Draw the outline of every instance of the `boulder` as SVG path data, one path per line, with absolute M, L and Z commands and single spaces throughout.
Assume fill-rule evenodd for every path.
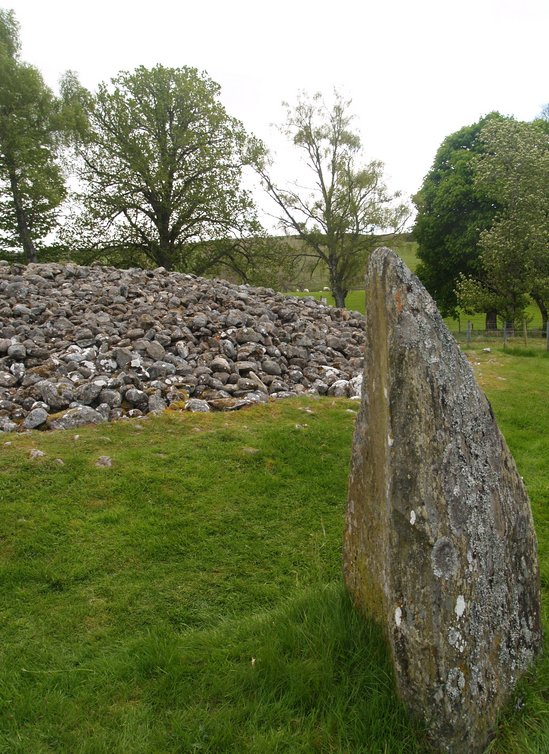
M 535 536 L 528 497 L 509 450 L 497 426 L 490 405 L 476 383 L 470 365 L 447 330 L 430 296 L 397 256 L 387 249 L 377 249 L 370 258 L 367 277 L 367 308 L 364 384 L 353 444 L 344 547 L 344 576 L 357 607 L 383 624 L 391 649 L 399 693 L 414 713 L 424 719 L 433 749 L 450 754 L 481 754 L 494 732 L 497 716 L 516 683 L 541 649 L 539 573 Z
M 36 407 L 31 410 L 26 417 L 23 423 L 23 427 L 26 429 L 34 429 L 45 424 L 48 418 L 48 413 L 44 408 L 40 407 Z
M 185 410 L 192 412 L 208 412 L 211 410 L 208 402 L 204 400 L 194 398 L 185 402 Z
M 52 420 L 50 423 L 51 429 L 70 429 L 87 424 L 98 424 L 104 422 L 105 418 L 99 412 L 88 406 L 77 406 L 65 412 L 60 418 Z

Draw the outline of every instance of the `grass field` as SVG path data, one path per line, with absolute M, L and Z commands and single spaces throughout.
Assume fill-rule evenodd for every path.
M 485 313 L 479 313 L 471 315 L 463 313 L 460 317 L 456 318 L 449 317 L 445 319 L 445 323 L 452 332 L 461 333 L 467 333 L 467 321 L 471 322 L 473 337 L 477 331 L 485 331 Z M 399 238 L 392 245 L 389 241 L 389 246 L 395 250 L 413 273 L 418 265 L 416 242 Z M 350 291 L 346 300 L 346 308 L 354 311 L 365 312 L 365 293 L 363 288 L 355 288 Z M 334 306 L 335 302 L 330 292 L 321 290 L 313 290 L 309 284 L 309 292 L 293 291 L 289 294 L 300 297 L 312 296 L 318 300 L 325 297 L 328 304 Z M 529 319 L 528 328 L 533 330 L 541 328 L 542 322 L 539 308 L 532 303 L 527 310 L 527 315 Z M 318 283 L 318 276 L 309 282 Z M 324 285 L 328 284 L 325 276 L 322 280 Z M 522 334 L 517 332 L 517 338 L 521 338 Z
M 0 443 L 0 752 L 8 754 L 82 753 L 159 754 L 190 752 L 305 752 L 416 754 L 424 751 L 420 727 L 409 719 L 395 696 L 390 668 L 378 628 L 357 618 L 342 587 L 340 558 L 348 463 L 356 403 L 342 399 L 299 398 L 231 414 L 192 415 L 167 412 L 162 416 L 71 431 L 4 436 Z M 549 359 L 528 352 L 469 351 L 529 489 L 539 538 L 545 609 L 545 632 L 548 636 L 549 560 L 549 406 L 547 400 Z M 492 754 L 546 754 L 549 748 L 549 655 L 547 651 L 506 709 Z M 94 465 L 101 455 L 112 456 L 111 469 Z M 44 457 L 30 459 L 32 448 L 44 451 Z
M 295 274 L 295 287 L 301 289 L 305 288 L 316 291 L 320 291 L 330 283 L 327 268 L 324 264 L 315 264 L 315 260 L 306 259 L 302 262 L 301 267 Z M 376 236 L 371 243 L 372 250 L 378 246 L 388 246 L 396 251 L 404 260 L 409 267 L 414 271 L 417 265 L 417 242 L 410 240 L 410 234 L 398 234 L 394 236 Z M 298 250 L 302 248 L 302 242 L 294 238 L 284 239 Z M 359 274 L 355 281 L 357 287 L 361 286 L 362 278 Z

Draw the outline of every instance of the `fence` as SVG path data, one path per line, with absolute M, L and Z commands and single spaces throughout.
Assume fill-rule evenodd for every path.
M 526 347 L 545 347 L 549 352 L 549 322 L 544 330 L 537 328 L 527 328 L 525 324 L 522 328 L 517 328 L 507 325 L 500 329 L 482 330 L 473 328 L 471 321 L 468 321 L 466 330 L 452 331 L 452 333 L 458 342 L 470 344 L 481 341 L 485 341 L 502 342 L 504 347 L 508 345 L 523 345 Z

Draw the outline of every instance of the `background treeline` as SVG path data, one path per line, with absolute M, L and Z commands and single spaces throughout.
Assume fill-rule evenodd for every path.
M 544 331 L 547 326 L 547 315 L 549 304 L 549 105 L 535 121 L 527 123 L 492 113 L 448 136 L 438 150 L 433 164 L 414 200 L 417 210 L 414 235 L 418 243 L 419 263 L 417 273 L 435 298 L 444 315 L 455 316 L 458 311 L 486 313 L 486 329 L 496 328 L 498 319 L 514 327 L 524 326 L 530 318 L 527 307 L 532 299 L 539 309 Z
M 370 249 L 373 231 L 400 226 L 408 211 L 385 187 L 381 162 L 363 163 L 359 136 L 350 129 L 349 104 L 336 93 L 328 106 L 320 96 L 301 95 L 281 128 L 304 156 L 312 173 L 311 189 L 300 193 L 274 182 L 268 148 L 227 112 L 220 100 L 220 86 L 195 68 L 139 67 L 132 72 L 122 72 L 92 93 L 84 88 L 73 71 L 65 73 L 57 96 L 45 84 L 38 70 L 20 59 L 19 27 L 12 11 L 1 10 L 0 15 L 0 179 L 2 195 L 0 206 L 0 247 L 3 257 L 28 262 L 68 258 L 85 264 L 97 260 L 119 266 L 156 266 L 204 275 L 225 274 L 243 281 L 286 287 L 293 281 L 293 272 L 305 256 L 326 269 L 330 286 L 340 305 Z M 300 239 L 300 245 L 269 237 L 261 222 L 253 194 L 259 183 L 274 201 L 284 233 Z
M 220 86 L 193 67 L 168 68 L 161 65 L 122 72 L 90 93 L 71 70 L 63 76 L 57 95 L 46 86 L 38 70 L 21 60 L 19 28 L 13 11 L 0 10 L 0 257 L 18 261 L 73 260 L 87 265 L 95 261 L 120 266 L 158 267 L 287 289 L 329 287 L 337 306 L 344 306 L 349 290 L 360 285 L 368 254 L 380 241 L 391 245 L 409 223 L 412 208 L 385 185 L 383 163 L 365 158 L 349 102 L 336 92 L 328 98 L 300 93 L 292 105 L 285 103 L 285 118 L 279 128 L 296 150 L 295 176 L 280 176 L 265 144 L 227 112 L 220 99 Z M 414 201 L 418 213 L 414 232 L 420 263 L 416 270 L 446 316 L 461 312 L 486 312 L 487 327 L 495 327 L 498 319 L 517 325 L 526 321 L 529 302 L 535 300 L 546 327 L 549 293 L 549 107 L 529 124 L 493 112 L 444 139 Z M 255 199 L 262 194 L 268 197 L 280 232 L 267 232 Z

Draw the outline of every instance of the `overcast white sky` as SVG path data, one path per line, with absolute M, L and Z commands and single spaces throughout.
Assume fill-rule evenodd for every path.
M 73 69 L 88 88 L 139 65 L 193 66 L 205 71 L 222 86 L 221 98 L 228 111 L 275 150 L 286 173 L 292 170 L 292 161 L 270 124 L 283 120 L 282 100 L 294 101 L 298 90 L 331 92 L 334 86 L 352 99 L 367 157 L 384 160 L 389 186 L 411 195 L 418 189 L 444 137 L 493 110 L 530 121 L 549 100 L 549 0 L 346 0 L 177 0 L 0 0 L 1 7 L 13 8 L 21 25 L 22 57 L 40 69 L 47 83 L 55 89 L 63 71 Z

